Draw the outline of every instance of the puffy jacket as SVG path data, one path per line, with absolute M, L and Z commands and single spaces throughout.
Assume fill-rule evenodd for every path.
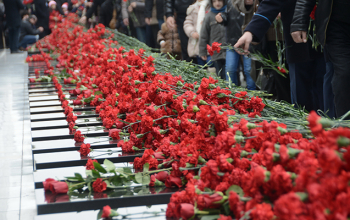
M 164 0 L 155 0 L 156 8 L 156 16 L 158 20 L 163 20 L 164 18 Z M 153 16 L 152 17 L 153 10 L 154 0 L 145 0 L 145 17 L 148 18 L 152 18 Z
M 199 55 L 199 39 L 196 39 L 192 38 L 192 34 L 198 31 L 196 29 L 197 26 L 198 14 L 200 6 L 198 2 L 196 2 L 188 7 L 187 11 L 187 15 L 186 19 L 184 23 L 184 31 L 189 38 L 188 43 L 187 50 L 188 54 L 190 57 L 194 57 Z M 210 10 L 210 6 L 208 5 L 205 10 L 206 11 Z
M 174 16 L 174 12 L 176 11 L 177 16 L 184 19 L 186 16 L 187 8 L 195 1 L 191 0 L 165 0 L 165 5 L 164 9 L 165 11 L 165 16 L 168 17 Z
M 295 10 L 290 30 L 291 33 L 297 31 L 307 31 L 309 27 L 310 18 L 310 14 L 312 11 L 316 3 L 316 0 L 298 0 L 296 4 Z M 333 0 L 323 0 L 319 1 L 317 9 L 315 13 L 316 36 L 319 42 L 323 45 L 326 43 L 326 32 L 328 23 L 331 16 L 332 8 L 333 4 Z
M 163 23 L 161 27 L 161 30 L 158 32 L 157 41 L 159 44 L 161 41 L 165 41 L 166 42 L 162 45 L 161 46 L 161 52 L 164 53 L 181 53 L 181 45 L 177 28 L 176 27 L 173 29 L 169 29 L 166 24 L 167 23 Z

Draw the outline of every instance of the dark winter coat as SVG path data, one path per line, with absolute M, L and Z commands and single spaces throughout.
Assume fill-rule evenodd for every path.
M 113 16 L 113 10 L 116 9 L 117 13 L 117 18 L 116 16 L 117 22 L 116 28 L 117 30 L 120 26 L 122 21 L 121 10 L 121 1 L 123 0 L 106 0 L 102 5 L 100 10 L 99 23 L 103 24 L 104 26 L 109 27 L 110 21 L 112 20 Z
M 316 36 L 319 42 L 324 46 L 326 42 L 326 33 L 328 24 L 330 19 L 332 19 L 343 22 L 350 22 L 348 18 L 349 18 L 348 14 L 350 11 L 350 4 L 349 0 L 323 0 L 319 1 L 315 15 Z M 309 16 L 314 7 L 316 3 L 316 0 L 298 0 L 296 4 L 293 20 L 291 26 L 290 32 L 301 31 L 307 31 L 309 26 L 310 16 Z M 332 10 L 337 12 L 332 13 Z
M 223 20 L 222 24 L 227 27 L 226 30 L 226 41 L 227 43 L 232 45 L 232 46 L 237 43 L 238 39 L 242 36 L 242 27 L 244 23 L 244 17 L 241 13 L 236 10 L 232 3 L 232 1 L 228 1 L 227 3 L 227 7 L 225 12 L 221 14 Z
M 105 0 L 93 0 L 93 3 L 91 7 L 87 10 L 86 15 L 87 19 L 91 18 L 94 12 L 95 13 L 97 10 L 98 6 L 101 6 L 103 4 Z
M 274 20 L 277 16 L 280 11 L 283 25 L 283 29 L 286 46 L 286 55 L 288 63 L 292 63 L 307 62 L 319 58 L 323 57 L 323 53 L 315 51 L 312 47 L 312 44 L 310 40 L 305 44 L 298 44 L 294 42 L 290 34 L 290 27 L 292 22 L 295 6 L 297 0 L 263 0 L 260 4 L 258 10 L 254 15 L 251 21 L 245 30 L 251 32 L 253 35 L 253 41 L 260 42 L 263 38 L 270 27 Z
M 21 24 L 21 19 L 20 10 L 25 8 L 24 7 L 24 6 L 20 0 L 4 0 L 3 2 L 5 6 L 5 10 L 7 25 L 9 27 L 19 27 Z
M 50 14 L 48 6 L 46 4 L 47 1 L 45 0 L 34 0 L 35 10 L 35 14 L 38 20 L 37 19 L 36 26 L 38 27 L 42 27 L 45 29 L 49 29 L 49 16 Z
M 164 0 L 156 0 L 156 5 L 157 19 L 159 20 L 163 20 L 164 18 Z M 154 1 L 152 0 L 145 0 L 145 16 L 146 18 L 150 18 L 152 17 L 152 13 Z
M 20 41 L 22 40 L 24 36 L 29 35 L 37 35 L 41 32 L 39 30 L 34 28 L 32 24 L 27 20 L 25 20 L 21 22 L 20 40 Z
M 175 11 L 176 13 L 178 18 L 182 20 L 184 20 L 186 17 L 187 8 L 192 4 L 194 3 L 194 0 L 165 0 L 165 4 L 164 11 L 166 17 L 169 17 L 174 16 Z
M 212 45 L 213 42 L 224 43 L 226 42 L 225 38 L 225 27 L 217 22 L 215 18 L 216 14 L 211 11 L 209 11 L 206 15 L 202 25 L 199 42 L 199 56 L 207 56 L 207 44 Z M 222 51 L 219 53 L 214 52 L 213 56 L 211 56 L 211 60 L 214 61 L 221 59 L 225 59 L 226 54 L 224 50 L 220 50 Z

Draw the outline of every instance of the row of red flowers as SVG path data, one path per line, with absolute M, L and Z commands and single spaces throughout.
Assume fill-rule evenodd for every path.
M 123 47 L 114 48 L 110 45 L 118 42 L 101 38 L 106 31 L 102 25 L 86 32 L 79 26 L 75 26 L 66 20 L 38 48 L 46 47 L 60 53 L 57 68 L 64 68 L 70 76 L 63 82 L 76 84 L 76 88 L 70 92 L 78 97 L 73 103 L 95 105 L 104 126 L 109 129 L 111 138 L 118 139 L 122 136 L 127 138 L 117 144 L 126 152 L 145 150 L 143 156 L 134 160 L 134 169 L 141 169 L 146 163 L 153 169 L 172 167 L 172 172 L 161 172 L 150 177 L 150 186 L 164 184 L 168 187 L 179 187 L 186 186 L 186 190 L 173 194 L 167 210 L 167 216 L 188 219 L 196 215 L 216 215 L 221 219 L 243 218 L 262 219 L 347 219 L 350 208 L 347 202 L 350 197 L 348 184 L 349 180 L 350 155 L 345 147 L 349 145 L 350 130 L 342 128 L 325 131 L 331 122 L 322 120 L 314 113 L 310 113 L 309 122 L 315 139 L 310 140 L 303 138 L 302 134 L 296 131 L 289 131 L 284 124 L 261 122 L 252 124 L 244 120 L 237 121 L 234 116 L 236 112 L 255 117 L 259 116 L 264 107 L 259 97 L 248 97 L 245 92 L 234 94 L 227 89 L 223 89 L 215 85 L 216 80 L 204 78 L 199 85 L 186 83 L 179 77 L 154 72 L 153 58 L 145 56 L 144 51 L 125 51 Z M 64 95 L 55 75 L 53 81 L 56 87 L 66 115 L 70 130 L 75 133 L 75 140 L 83 143 L 84 139 L 80 131 L 75 131 L 75 116 Z M 100 193 L 107 189 L 106 183 L 98 177 L 93 183 L 93 190 Z M 89 145 L 82 144 L 80 153 L 89 154 Z M 86 169 L 95 169 L 93 161 L 89 159 Z

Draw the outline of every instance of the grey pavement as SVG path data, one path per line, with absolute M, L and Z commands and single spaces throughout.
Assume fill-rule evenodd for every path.
M 31 138 L 30 117 L 28 91 L 28 64 L 24 62 L 28 53 L 18 54 L 10 54 L 10 50 L 0 50 L 0 220 L 16 219 L 23 220 L 33 220 L 36 213 L 36 207 L 34 191 L 32 150 L 31 149 Z

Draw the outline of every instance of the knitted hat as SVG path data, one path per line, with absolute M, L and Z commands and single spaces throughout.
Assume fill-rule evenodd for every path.
M 49 7 L 53 6 L 51 5 L 55 5 L 58 4 L 54 1 L 50 1 L 49 3 Z

